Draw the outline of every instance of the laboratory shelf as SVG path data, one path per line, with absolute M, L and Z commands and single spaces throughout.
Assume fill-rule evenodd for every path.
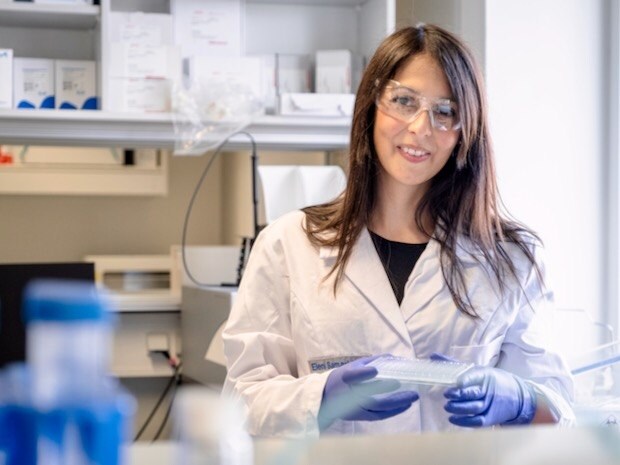
M 93 29 L 99 20 L 100 8 L 98 5 L 53 4 L 39 4 L 24 2 L 15 2 L 13 3 L 0 3 L 0 26 L 5 27 L 24 27 L 54 29 Z
M 262 4 L 277 4 L 292 5 L 290 4 L 306 5 L 310 3 L 316 6 L 318 5 L 323 6 L 346 7 L 354 7 L 361 6 L 369 0 L 313 0 L 311 3 L 307 0 L 245 0 L 249 3 Z
M 119 378 L 159 378 L 163 377 L 167 378 L 174 375 L 174 369 L 167 365 L 165 366 L 160 366 L 149 369 L 140 367 L 136 368 L 112 368 L 112 374 Z
M 44 145 L 98 147 L 124 147 L 137 148 L 144 147 L 172 149 L 175 143 L 175 134 L 172 114 L 147 114 L 113 113 L 97 111 L 39 110 L 1 110 L 0 115 L 0 143 L 7 145 Z M 321 151 L 345 149 L 348 145 L 350 125 L 350 118 L 331 117 L 279 116 L 265 115 L 256 119 L 244 130 L 252 134 L 260 149 L 275 150 L 312 150 Z M 250 147 L 249 139 L 243 135 L 232 136 L 227 148 L 236 149 L 246 149 Z

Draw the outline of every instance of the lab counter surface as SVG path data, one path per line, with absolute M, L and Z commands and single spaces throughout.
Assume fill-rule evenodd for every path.
M 444 433 L 428 433 L 419 435 L 327 437 L 311 441 L 289 441 L 274 439 L 255 440 L 255 465 L 471 465 L 620 465 L 620 426 L 612 426 L 593 428 L 570 428 L 560 429 L 548 426 L 531 426 Z M 171 442 L 150 444 L 137 443 L 129 447 L 128 465 L 177 465 L 176 445 Z

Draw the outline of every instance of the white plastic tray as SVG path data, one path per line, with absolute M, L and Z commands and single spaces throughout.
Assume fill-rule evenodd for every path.
M 397 379 L 403 384 L 448 385 L 454 385 L 460 375 L 472 367 L 472 364 L 448 361 L 421 359 L 412 359 L 397 357 L 386 356 L 375 359 L 367 365 L 376 367 L 378 371 L 377 379 Z

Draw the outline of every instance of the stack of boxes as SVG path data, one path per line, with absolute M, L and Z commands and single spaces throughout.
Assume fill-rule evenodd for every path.
M 170 0 L 171 14 L 132 12 L 110 12 L 104 37 L 103 53 L 105 65 L 100 75 L 106 99 L 99 104 L 96 63 L 92 61 L 60 60 L 15 57 L 11 49 L 0 49 L 0 109 L 14 108 L 103 110 L 113 112 L 171 112 L 174 85 L 201 82 L 212 89 L 218 89 L 217 95 L 232 94 L 240 88 L 263 102 L 267 113 L 336 116 L 349 116 L 352 112 L 357 76 L 361 74 L 360 60 L 348 50 L 320 50 L 313 54 L 266 54 L 247 56 L 244 49 L 244 0 Z M 90 2 L 90 0 L 43 0 L 53 1 Z
M 354 66 L 355 62 L 353 54 L 348 50 L 320 50 L 315 53 L 314 94 L 307 91 L 286 90 L 279 92 L 279 104 L 278 113 L 284 115 L 327 116 L 343 117 L 352 115 L 355 98 L 353 93 L 357 87 L 357 77 L 361 71 L 361 65 Z M 277 73 L 282 74 L 281 68 Z
M 70 60 L 61 60 L 14 57 L 12 49 L 0 49 L 0 108 L 5 109 L 17 108 L 22 109 L 72 109 L 93 110 L 98 109 L 98 101 L 96 89 L 96 66 L 94 61 Z
M 243 44 L 244 40 L 243 15 L 243 3 L 239 0 L 172 0 L 171 7 L 175 24 L 175 40 L 181 47 L 187 84 L 199 93 L 203 89 L 215 89 L 214 96 L 224 93 L 235 94 L 242 100 L 243 96 L 263 100 L 264 94 L 263 69 L 260 57 L 244 56 Z

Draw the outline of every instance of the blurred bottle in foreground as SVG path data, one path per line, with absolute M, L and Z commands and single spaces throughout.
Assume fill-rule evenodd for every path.
M 123 445 L 130 437 L 131 422 L 135 411 L 135 401 L 108 372 L 108 362 L 111 346 L 113 316 L 107 298 L 91 283 L 75 281 L 39 280 L 27 286 L 24 297 L 24 316 L 26 327 L 26 363 L 8 367 L 0 375 L 0 382 L 6 390 L 0 401 L 0 449 L 5 449 L 6 465 L 121 465 Z M 8 421 L 17 421 L 17 428 Z M 35 452 L 25 453 L 33 447 Z
M 173 433 L 177 442 L 178 452 L 175 463 L 186 465 L 250 465 L 254 464 L 253 445 L 251 438 L 244 428 L 242 411 L 238 404 L 205 387 L 199 386 L 186 386 L 180 389 L 174 407 L 174 429 Z

